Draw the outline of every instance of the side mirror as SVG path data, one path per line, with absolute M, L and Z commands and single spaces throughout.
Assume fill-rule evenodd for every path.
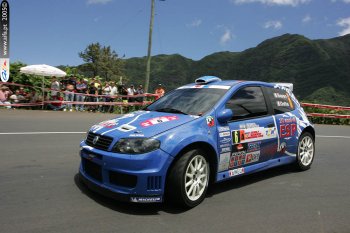
M 233 117 L 233 113 L 231 109 L 225 109 L 221 110 L 217 115 L 217 118 L 220 123 L 227 123 L 227 121 L 228 121 Z

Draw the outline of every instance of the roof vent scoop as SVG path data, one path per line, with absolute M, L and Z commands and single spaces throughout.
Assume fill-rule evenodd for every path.
M 221 79 L 215 76 L 205 76 L 201 77 L 195 80 L 195 83 L 198 84 L 209 84 L 207 83 L 222 81 Z

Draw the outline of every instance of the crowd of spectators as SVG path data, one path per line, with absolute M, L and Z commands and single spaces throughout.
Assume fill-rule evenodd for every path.
M 114 112 L 114 108 L 113 104 L 107 105 L 98 105 L 99 102 L 104 102 L 108 103 L 113 102 L 123 102 L 125 105 L 125 111 L 128 111 L 127 103 L 133 103 L 137 102 L 141 103 L 145 100 L 143 87 L 141 84 L 136 87 L 132 84 L 131 85 L 119 84 L 113 81 L 101 82 L 98 78 L 93 78 L 90 80 L 82 78 L 76 78 L 74 75 L 69 77 L 61 78 L 52 77 L 50 87 L 46 89 L 43 96 L 41 91 L 38 92 L 31 88 L 25 88 L 22 86 L 11 86 L 11 90 L 7 85 L 0 84 L 0 104 L 18 104 L 24 103 L 28 104 L 42 103 L 43 99 L 45 102 L 45 108 L 56 111 L 60 110 L 65 111 L 72 111 L 109 112 Z M 160 83 L 154 93 L 158 95 L 156 98 L 157 99 L 165 94 L 165 90 Z M 94 102 L 97 104 L 83 104 L 86 102 Z M 12 108 L 16 108 L 18 105 L 13 105 Z M 4 106 L 7 108 L 11 108 L 11 106 Z

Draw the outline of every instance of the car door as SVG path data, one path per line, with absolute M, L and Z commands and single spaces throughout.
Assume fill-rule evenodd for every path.
M 236 91 L 225 104 L 225 108 L 233 110 L 233 117 L 226 124 L 219 125 L 218 129 L 219 133 L 218 138 L 218 149 L 220 153 L 220 158 L 219 171 L 223 171 L 228 169 L 234 171 L 239 170 L 238 168 L 244 167 L 267 161 L 273 157 L 277 150 L 277 135 L 275 123 L 268 106 L 262 88 L 259 86 L 245 86 Z
M 264 87 L 265 91 L 270 101 L 274 116 L 277 129 L 278 143 L 276 158 L 286 156 L 295 156 L 297 148 L 298 134 L 297 130 L 298 126 L 297 117 L 295 113 L 295 104 L 290 96 L 286 90 L 269 87 Z

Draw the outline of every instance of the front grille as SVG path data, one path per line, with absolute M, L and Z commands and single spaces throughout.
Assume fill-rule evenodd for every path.
M 113 140 L 113 138 L 101 135 L 96 134 L 91 132 L 89 132 L 86 139 L 86 144 L 92 147 L 102 150 L 107 151 Z M 94 142 L 95 137 L 98 137 L 98 140 Z
M 137 176 L 125 174 L 113 171 L 110 171 L 109 174 L 109 179 L 110 183 L 118 186 L 122 186 L 126 187 L 131 188 L 135 187 L 137 183 Z
M 101 166 L 90 161 L 84 158 L 83 159 L 83 168 L 85 173 L 92 178 L 98 181 L 102 182 L 102 171 Z
M 161 188 L 161 180 L 162 182 L 161 176 L 149 176 L 147 182 L 147 190 L 160 190 Z

